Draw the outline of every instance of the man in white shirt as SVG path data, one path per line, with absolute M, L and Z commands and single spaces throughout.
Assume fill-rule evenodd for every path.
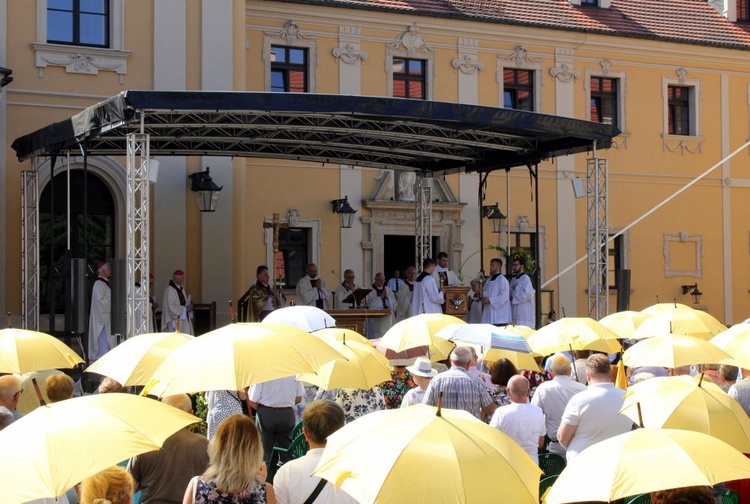
M 589 385 L 586 390 L 577 394 L 572 397 L 565 408 L 557 434 L 557 438 L 561 445 L 567 449 L 566 455 L 568 463 L 583 450 L 596 443 L 629 431 L 632 427 L 632 421 L 627 417 L 619 413 L 624 401 L 625 390 L 619 389 L 611 382 L 610 365 L 607 355 L 601 354 L 594 354 L 587 358 L 586 372 Z
M 728 395 L 738 401 L 748 415 L 750 415 L 750 370 L 744 369 L 741 370 L 742 376 L 742 380 L 737 382 L 729 388 Z
M 440 288 L 447 286 L 459 286 L 461 283 L 457 276 L 453 271 L 449 269 L 449 260 L 447 252 L 438 252 L 435 268 L 432 274 L 431 274 Z
M 269 465 L 274 445 L 287 449 L 292 443 L 292 434 L 296 421 L 294 406 L 301 402 L 304 392 L 302 384 L 292 376 L 252 385 L 248 391 L 248 402 L 253 409 L 257 410 L 257 414 L 262 441 L 265 461 L 267 466 Z M 281 457 L 282 462 L 287 462 L 290 458 L 286 455 Z
M 435 269 L 435 260 L 428 258 L 423 261 L 423 271 L 417 278 L 412 296 L 411 312 L 412 316 L 424 313 L 442 313 L 442 304 L 445 303 L 443 293 L 439 291 L 437 281 L 431 276 Z
M 501 274 L 503 262 L 498 258 L 493 258 L 490 262 L 490 276 L 485 282 L 483 288 L 483 295 L 482 323 L 497 325 L 506 325 L 511 323 L 511 307 L 509 295 L 509 284 L 506 278 Z
M 508 405 L 497 408 L 489 425 L 504 432 L 521 446 L 538 465 L 538 448 L 544 445 L 545 423 L 544 414 L 540 407 L 527 403 L 530 391 L 530 385 L 528 379 L 521 375 L 515 375 L 508 381 L 507 392 L 512 402 Z
M 355 283 L 355 274 L 353 270 L 348 269 L 344 271 L 343 282 L 337 286 L 334 292 L 334 308 L 338 310 L 343 309 L 355 308 L 356 303 L 345 303 L 343 300 L 353 294 L 358 287 Z
M 274 478 L 273 485 L 277 504 L 304 504 L 312 495 L 316 491 L 320 492 L 312 502 L 332 504 L 357 504 L 356 500 L 341 490 L 335 490 L 332 484 L 312 475 L 320 460 L 329 436 L 345 425 L 345 412 L 337 403 L 327 400 L 318 400 L 309 404 L 303 412 L 303 433 L 310 447 L 306 455 L 300 458 L 288 462 L 279 469 Z M 321 483 L 325 484 L 317 489 Z
M 396 299 L 393 293 L 385 284 L 385 278 L 384 274 L 379 272 L 375 275 L 372 290 L 366 297 L 366 303 L 369 308 L 375 310 L 387 310 L 391 313 L 382 317 L 373 317 L 371 320 L 372 335 L 368 334 L 368 338 L 373 339 L 380 338 L 393 326 L 396 307 Z
M 510 286 L 510 294 L 513 324 L 526 326 L 532 328 L 536 328 L 535 292 L 528 274 L 525 271 L 525 260 L 521 255 L 513 259 L 512 265 L 514 277 L 511 281 Z
M 329 309 L 329 303 L 328 299 L 331 295 L 331 292 L 324 281 L 318 277 L 317 265 L 311 262 L 306 268 L 307 275 L 299 280 L 296 287 L 296 301 L 298 305 L 306 305 L 315 306 L 324 310 Z
M 417 276 L 417 272 L 415 267 L 411 266 L 406 269 L 406 277 L 399 291 L 396 295 L 397 299 L 397 304 L 396 323 L 411 316 L 412 300 L 414 286 Z
M 550 439 L 549 452 L 564 455 L 566 450 L 560 444 L 557 439 L 557 434 L 565 408 L 572 397 L 578 393 L 586 390 L 586 386 L 570 378 L 571 362 L 565 354 L 556 354 L 551 359 L 551 365 L 550 372 L 553 378 L 538 385 L 530 403 L 540 407 L 545 415 L 546 423 L 546 432 Z

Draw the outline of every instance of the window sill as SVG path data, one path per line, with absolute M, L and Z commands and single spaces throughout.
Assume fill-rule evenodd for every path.
M 693 154 L 698 154 L 702 152 L 702 144 L 705 139 L 705 137 L 697 135 L 674 135 L 663 133 L 663 149 L 673 153 L 680 152 L 681 156 L 686 153 Z
M 120 50 L 81 46 L 74 46 L 57 44 L 33 43 L 32 47 L 35 53 L 39 79 L 43 77 L 43 69 L 49 66 L 57 66 L 64 67 L 67 73 L 98 75 L 100 71 L 109 71 L 118 74 L 120 85 L 124 84 L 124 77 L 127 73 L 127 61 L 133 52 Z

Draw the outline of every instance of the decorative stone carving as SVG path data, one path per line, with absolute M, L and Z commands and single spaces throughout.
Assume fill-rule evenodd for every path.
M 429 46 L 419 32 L 419 28 L 415 21 L 407 30 L 400 34 L 394 42 L 387 45 L 396 51 L 405 51 L 409 56 L 417 52 L 426 53 L 433 53 L 436 51 Z
M 560 63 L 559 65 L 550 69 L 550 74 L 557 79 L 562 82 L 569 82 L 579 77 L 580 73 L 574 69 L 572 65 L 568 63 Z
M 513 62 L 516 66 L 521 67 L 527 64 L 531 64 L 540 62 L 542 60 L 530 57 L 527 51 L 524 46 L 520 45 L 519 44 L 513 52 L 505 58 Z
M 298 209 L 294 208 L 289 208 L 287 214 L 287 220 L 290 227 L 297 227 L 300 219 L 300 213 Z
M 334 58 L 340 59 L 347 64 L 355 64 L 361 61 L 365 61 L 368 57 L 368 52 L 357 49 L 352 44 L 348 43 L 341 47 L 334 48 L 332 51 Z
M 678 80 L 680 84 L 684 84 L 686 77 L 689 71 L 682 67 L 675 69 L 675 72 L 678 78 Z
M 298 26 L 295 21 L 289 20 L 280 31 L 264 31 L 265 34 L 277 37 L 282 39 L 290 46 L 296 45 L 299 40 L 314 40 L 318 37 L 303 33 Z
M 679 232 L 675 235 L 669 234 L 663 234 L 663 254 L 665 259 L 664 268 L 664 273 L 666 277 L 684 276 L 697 277 L 702 277 L 702 257 L 703 253 L 702 244 L 702 235 L 690 235 L 685 232 Z M 677 269 L 672 265 L 671 252 L 677 252 L 669 250 L 673 247 L 683 247 L 690 246 L 691 243 L 695 255 L 688 269 Z
M 466 74 L 473 74 L 484 69 L 485 65 L 481 62 L 477 60 L 476 56 L 466 54 L 461 57 L 453 59 L 452 62 L 452 66 L 457 69 Z
M 686 152 L 692 154 L 697 154 L 702 152 L 702 141 L 696 138 L 697 145 L 691 149 L 686 140 L 678 140 L 675 147 L 671 147 L 667 138 L 665 137 L 663 140 L 663 149 L 674 153 L 679 151 L 681 155 L 684 155 Z
M 524 232 L 528 231 L 529 227 L 529 220 L 528 216 L 524 215 L 519 215 L 517 218 L 517 225 L 518 229 L 522 232 Z
M 416 181 L 416 173 L 412 172 L 401 172 L 398 176 L 398 184 L 397 201 L 415 201 L 414 189 Z
M 382 170 L 375 178 L 377 185 L 370 199 L 375 201 L 386 200 L 394 200 L 394 174 L 393 170 Z
M 606 76 L 607 75 L 609 75 L 611 69 L 612 63 L 610 60 L 605 59 L 600 61 L 600 65 L 602 69 L 602 74 Z
M 111 49 L 76 47 L 48 44 L 32 44 L 36 57 L 36 65 L 39 70 L 39 77 L 43 77 L 43 69 L 49 66 L 57 66 L 64 67 L 67 73 L 98 75 L 99 71 L 109 71 L 117 73 L 120 77 L 120 84 L 124 84 L 124 76 L 127 72 L 127 60 L 132 53 L 128 51 L 121 51 Z

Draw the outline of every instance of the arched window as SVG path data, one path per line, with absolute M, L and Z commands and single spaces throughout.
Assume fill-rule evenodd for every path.
M 89 171 L 87 177 L 87 231 L 84 233 L 84 172 L 78 168 L 70 171 L 70 252 L 67 248 L 67 174 L 64 170 L 57 174 L 44 188 L 40 197 L 39 226 L 40 256 L 40 313 L 49 314 L 52 305 L 56 314 L 64 314 L 65 298 L 65 281 L 68 271 L 69 258 L 87 258 L 90 272 L 96 270 L 97 261 L 105 261 L 115 256 L 115 202 L 111 191 L 105 182 L 97 175 Z

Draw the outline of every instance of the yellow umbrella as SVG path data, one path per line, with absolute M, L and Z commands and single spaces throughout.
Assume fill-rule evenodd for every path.
M 359 418 L 330 436 L 315 474 L 330 481 L 361 503 L 464 504 L 487 503 L 491 496 L 498 495 L 498 482 L 502 482 L 502 502 L 538 504 L 538 487 L 541 470 L 521 447 L 504 433 L 480 421 L 465 411 L 443 409 L 422 405 L 416 405 L 408 408 L 375 412 Z
M 628 386 L 628 382 L 624 364 L 621 358 L 617 365 L 617 371 L 615 383 L 615 386 L 623 390 L 627 390 Z
M 660 490 L 693 486 L 712 486 L 718 483 L 750 477 L 750 460 L 734 448 L 720 440 L 703 433 L 672 429 L 653 429 L 643 428 L 610 438 L 591 446 L 572 459 L 552 487 L 544 502 L 550 504 L 595 501 L 613 502 L 619 499 Z
M 373 346 L 372 341 L 367 339 L 359 333 L 350 329 L 338 328 L 328 328 L 319 330 L 312 333 L 313 335 L 326 342 L 335 341 L 350 343 L 349 342 L 355 341 Z
M 654 366 L 674 368 L 696 364 L 702 364 L 717 363 L 730 357 L 727 353 L 705 340 L 696 337 L 676 334 L 664 334 L 638 342 L 623 353 L 623 363 L 629 367 Z
M 139 335 L 127 340 L 111 350 L 89 367 L 85 371 L 111 377 L 125 386 L 144 385 L 150 380 L 156 370 L 173 351 L 194 338 L 193 336 L 177 332 L 171 333 L 164 332 Z
M 490 348 L 483 354 L 482 359 L 485 363 L 493 363 L 504 358 L 512 362 L 517 369 L 526 369 L 534 371 L 541 371 L 541 370 L 535 359 L 536 354 L 528 354 L 520 352 Z
M 159 396 L 210 390 L 241 390 L 251 385 L 291 375 L 314 372 L 324 364 L 342 356 L 329 345 L 304 330 L 291 326 L 264 322 L 231 324 L 198 337 L 176 349 L 156 371 L 142 392 Z
M 537 331 L 527 339 L 533 352 L 542 355 L 549 355 L 557 352 L 577 350 L 593 350 L 611 353 L 621 351 L 621 347 L 617 341 L 618 335 L 598 322 L 588 317 L 566 317 L 550 324 Z
M 621 412 L 642 426 L 652 428 L 682 429 L 700 432 L 711 435 L 729 444 L 743 453 L 750 453 L 750 419 L 738 402 L 729 396 L 719 387 L 701 377 L 677 376 L 675 377 L 660 377 L 647 380 L 632 386 L 628 390 Z
M 54 337 L 44 333 L 21 329 L 7 328 L 0 331 L 0 373 L 9 373 L 24 374 L 32 371 L 63 368 L 72 368 L 79 364 L 84 363 L 82 359 L 69 347 Z
M 693 310 L 690 306 L 684 304 L 673 302 L 667 303 L 659 303 L 650 306 L 640 311 L 650 315 L 655 315 L 661 313 L 668 312 L 672 311 L 676 309 L 684 309 Z
M 651 315 L 643 312 L 631 311 L 622 311 L 606 316 L 599 320 L 601 324 L 616 333 L 622 339 L 631 339 L 633 333 L 641 323 L 648 319 Z
M 368 343 L 363 343 L 356 341 L 348 341 L 344 342 L 330 341 L 328 344 L 344 357 L 336 359 L 323 365 L 313 373 L 298 374 L 298 379 L 315 385 L 325 390 L 338 389 L 367 389 L 391 379 L 391 373 L 388 359 L 381 353 Z
M 709 342 L 728 353 L 736 362 L 734 364 L 746 369 L 750 369 L 750 324 L 746 323 L 741 323 L 735 325 L 712 338 Z
M 40 407 L 0 432 L 0 443 L 3 455 L 0 459 L 0 471 L 6 484 L 0 485 L 0 503 L 18 503 L 40 498 L 58 497 L 87 477 L 130 457 L 160 448 L 165 439 L 182 428 L 199 421 L 197 417 L 155 400 L 128 394 L 103 394 L 75 398 Z
M 632 338 L 641 339 L 667 333 L 682 334 L 701 338 L 707 340 L 727 329 L 723 324 L 707 313 L 699 310 L 678 307 L 671 310 L 662 310 L 650 316 L 647 320 L 643 321 L 633 333 Z
M 384 348 L 399 352 L 424 345 L 430 347 L 430 351 L 441 355 L 441 359 L 447 358 L 454 345 L 446 339 L 436 337 L 437 332 L 446 326 L 452 324 L 465 324 L 466 322 L 456 317 L 442 314 L 420 314 L 397 323 L 386 332 L 378 345 Z

